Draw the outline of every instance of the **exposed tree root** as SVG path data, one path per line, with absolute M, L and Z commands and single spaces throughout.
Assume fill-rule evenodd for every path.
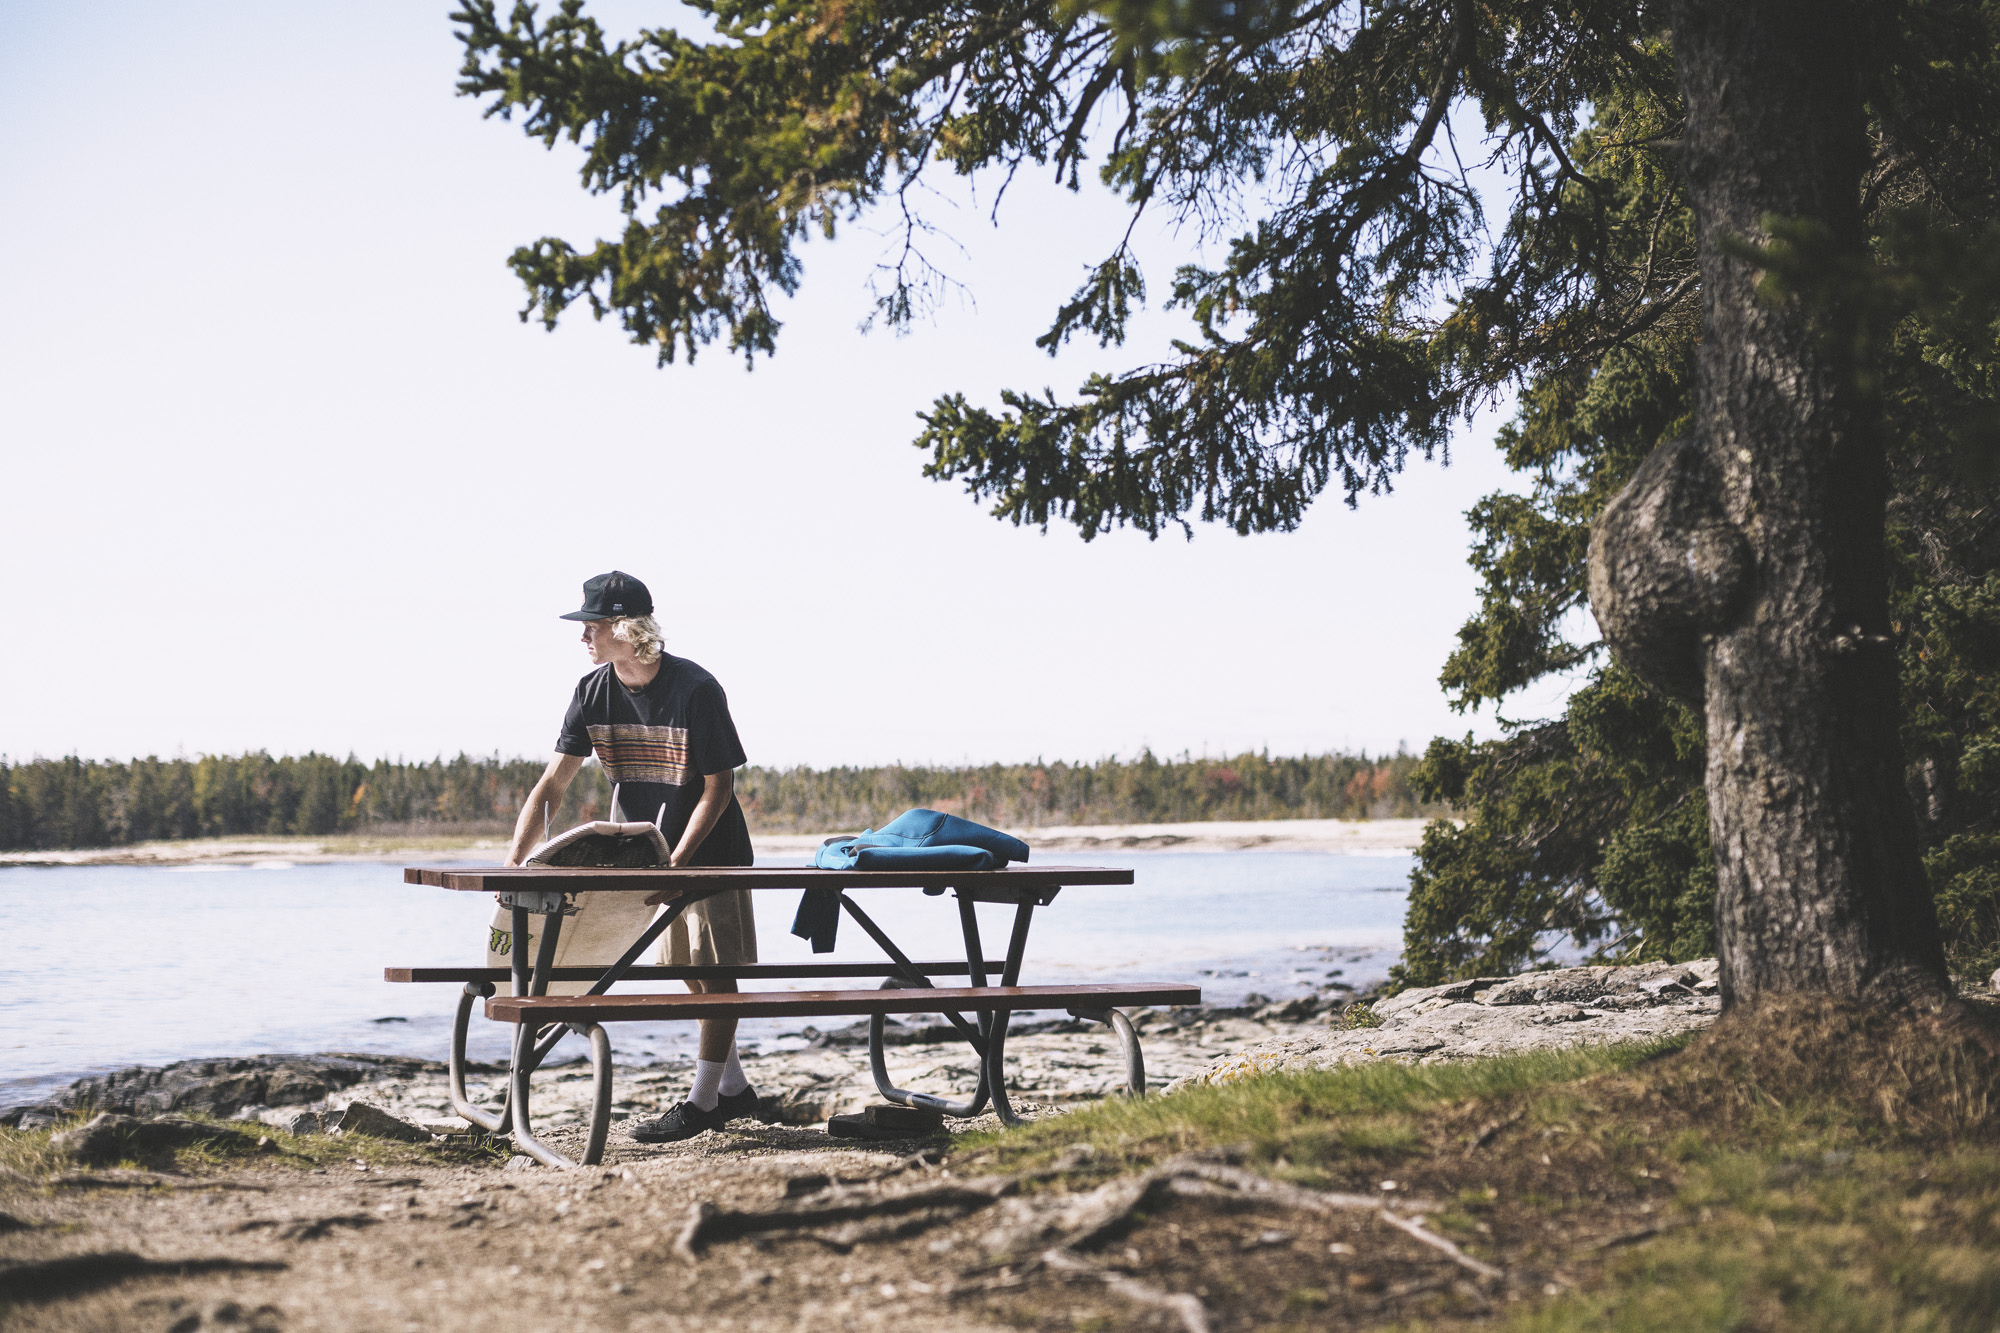
M 1195 1294 L 1158 1289 L 1125 1272 L 1097 1264 L 1081 1253 L 1130 1223 L 1133 1215 L 1164 1193 L 1199 1198 L 1226 1207 L 1286 1208 L 1326 1216 L 1341 1212 L 1366 1212 L 1433 1250 L 1486 1285 L 1504 1282 L 1504 1271 L 1471 1256 L 1424 1225 L 1423 1213 L 1436 1205 L 1399 1197 L 1314 1191 L 1267 1178 L 1212 1153 L 1188 1153 L 1081 1193 L 1021 1194 L 1022 1184 L 1057 1171 L 939 1183 L 897 1194 L 880 1194 L 877 1181 L 827 1187 L 827 1192 L 788 1199 L 767 1210 L 734 1212 L 705 1201 L 695 1206 L 674 1245 L 675 1253 L 693 1264 L 707 1243 L 750 1235 L 789 1232 L 845 1253 L 860 1244 L 906 1238 L 1000 1204 L 1000 1218 L 980 1242 L 988 1260 L 963 1274 L 1001 1267 L 1000 1277 L 961 1290 L 987 1290 L 1016 1286 L 1037 1270 L 1069 1280 L 1093 1280 L 1133 1303 L 1172 1312 L 1186 1333 L 1209 1333 L 1209 1314 Z M 1421 1280 L 1410 1293 L 1470 1283 L 1441 1278 Z
M 927 1187 L 900 1194 L 882 1195 L 857 1189 L 836 1189 L 830 1198 L 815 1195 L 784 1202 L 769 1210 L 746 1211 L 726 1210 L 706 1201 L 697 1204 L 675 1242 L 674 1252 L 689 1263 L 697 1261 L 701 1248 L 708 1243 L 759 1233 L 779 1231 L 803 1232 L 836 1248 L 850 1248 L 861 1241 L 892 1239 L 958 1219 L 988 1206 L 1002 1195 L 1020 1187 L 1018 1179 L 998 1176 Z M 886 1219 L 902 1219 L 896 1226 L 880 1226 Z

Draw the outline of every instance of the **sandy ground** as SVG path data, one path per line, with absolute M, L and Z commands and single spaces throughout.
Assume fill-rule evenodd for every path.
M 882 1193 L 936 1183 L 947 1174 L 935 1166 L 900 1167 L 922 1140 L 878 1146 L 830 1137 L 821 1125 L 737 1123 L 680 1145 L 637 1145 L 622 1129 L 685 1095 L 686 1072 L 656 1066 L 618 1069 L 614 1128 L 602 1167 L 558 1172 L 520 1158 L 456 1164 L 337 1162 L 316 1173 L 278 1160 L 202 1173 L 70 1171 L 50 1186 L 0 1176 L 0 1292 L 11 1274 L 59 1259 L 40 1296 L 0 1309 L 0 1327 L 25 1330 L 462 1330 L 684 1329 L 875 1329 L 916 1320 L 936 1329 L 994 1329 L 976 1240 L 992 1225 L 977 1216 L 904 1244 L 868 1246 L 848 1253 L 808 1239 L 717 1245 L 693 1267 L 672 1253 L 672 1242 L 698 1203 L 767 1207 L 826 1176 L 830 1188 Z M 1106 1093 L 1125 1079 L 1121 1053 L 1103 1027 L 1012 1037 L 1008 1044 L 1015 1109 L 1033 1119 Z M 745 1068 L 760 1091 L 788 1093 L 786 1115 L 818 1118 L 875 1100 L 863 1048 L 844 1045 L 749 1057 Z M 1142 1014 L 1149 1086 L 1195 1074 L 1220 1057 L 1300 1025 L 1236 1016 L 1184 1020 Z M 585 1066 L 562 1066 L 536 1076 L 535 1125 L 546 1141 L 573 1154 L 580 1150 L 590 1083 Z M 365 1101 L 438 1131 L 464 1128 L 449 1112 L 442 1076 L 432 1073 L 354 1086 L 329 1101 Z M 889 1072 L 901 1086 L 965 1096 L 974 1074 L 963 1045 L 928 1043 L 891 1048 Z M 474 1078 L 473 1098 L 497 1104 L 499 1078 Z M 957 1133 L 999 1126 L 991 1115 L 947 1125 Z M 261 1112 L 273 1124 L 289 1123 L 302 1107 Z
M 69 1169 L 50 1178 L 0 1173 L 0 1325 L 10 1330 L 280 1333 L 393 1330 L 877 1329 L 917 1322 L 931 1329 L 1178 1329 L 1177 1322 L 1112 1295 L 1099 1281 L 1028 1285 L 993 1259 L 992 1229 L 1006 1207 L 855 1246 L 832 1234 L 739 1238 L 680 1255 L 674 1243 L 700 1207 L 764 1211 L 797 1200 L 869 1203 L 953 1182 L 949 1144 L 938 1139 L 876 1145 L 831 1137 L 821 1124 L 761 1124 L 745 1119 L 677 1146 L 635 1144 L 625 1127 L 684 1095 L 686 1071 L 656 1066 L 618 1069 L 612 1134 L 602 1166 L 564 1171 L 465 1147 L 464 1135 L 428 1146 L 278 1136 L 265 1156 L 151 1170 Z M 1138 1014 L 1150 1086 L 1212 1078 L 1269 1052 L 1340 1045 L 1342 1059 L 1430 1060 L 1591 1041 L 1610 1019 L 1576 1020 L 1568 990 L 1587 984 L 1611 995 L 1666 978 L 1603 967 L 1519 979 L 1517 997 L 1495 984 L 1453 995 L 1415 993 L 1376 1029 L 1352 1029 L 1337 1011 L 1291 1022 L 1280 1004 L 1254 1013 L 1187 1010 Z M 1235 1253 L 1279 1236 L 1268 1253 L 1313 1273 L 1365 1242 L 1368 1255 L 1435 1267 L 1436 1255 L 1396 1238 L 1328 1231 L 1361 1222 L 1298 1223 L 1182 1216 L 1171 1209 L 1124 1254 L 1128 1267 L 1197 1263 L 1220 1300 L 1277 1260 Z M 1016 1034 L 1007 1043 L 1015 1107 L 1032 1120 L 1105 1094 L 1124 1081 L 1122 1055 L 1103 1027 Z M 815 1120 L 874 1099 L 863 1049 L 839 1032 L 834 1044 L 750 1057 L 745 1068 L 787 1119 Z M 436 1071 L 353 1086 L 323 1110 L 366 1101 L 436 1131 L 459 1130 Z M 587 1070 L 570 1064 L 536 1076 L 535 1121 L 545 1140 L 575 1156 L 583 1138 Z M 890 1076 L 904 1087 L 964 1096 L 973 1074 L 963 1045 L 915 1041 L 889 1049 Z M 1710 1021 L 1709 997 L 1672 986 L 1629 1012 L 1665 1029 Z M 1469 1003 L 1509 1026 L 1438 1025 Z M 1417 1021 L 1435 1026 L 1443 1045 L 1391 1040 Z M 290 1124 L 303 1108 L 246 1108 L 245 1119 Z M 499 1083 L 489 1070 L 471 1085 L 475 1100 L 496 1103 Z M 1215 1311 L 1224 1331 L 1259 1324 L 1226 1304 Z M 951 1137 L 998 1126 L 990 1116 L 947 1124 Z M 1353 1299 L 1376 1302 L 1376 1278 L 1360 1274 Z M 1144 1249 L 1164 1239 L 1188 1252 L 1177 1259 Z M 1439 1285 L 1419 1272 L 1410 1291 Z M 1699 964 L 1683 980 L 1706 982 Z
M 719 1247 L 693 1267 L 672 1255 L 672 1242 L 697 1202 L 724 1199 L 737 1207 L 773 1204 L 812 1176 L 863 1181 L 895 1169 L 901 1153 L 847 1145 L 818 1131 L 739 1124 L 683 1145 L 645 1148 L 615 1137 L 603 1168 L 568 1172 L 483 1165 L 335 1165 L 315 1173 L 276 1164 L 192 1174 L 110 1172 L 64 1177 L 50 1190 L 0 1185 L 0 1206 L 18 1226 L 4 1238 L 6 1255 L 18 1265 L 68 1257 L 82 1262 L 55 1268 L 37 1295 L 0 1311 L 7 1328 L 192 1333 L 194 1329 L 327 1330 L 523 1330 L 731 1328 L 877 1328 L 918 1318 L 938 1328 L 984 1328 L 953 1305 L 954 1267 L 947 1251 L 887 1249 L 844 1255 L 812 1242 L 788 1242 L 777 1255 L 746 1244 Z M 137 1272 L 123 1254 L 151 1261 Z
M 1059 827 L 1011 830 L 1039 853 L 1139 850 L 1200 851 L 1266 850 L 1388 855 L 1415 849 L 1426 821 L 1413 819 L 1353 821 L 1329 820 L 1223 821 L 1204 823 Z M 386 840 L 359 835 L 330 838 L 213 839 L 140 843 L 116 848 L 0 852 L 0 865 L 144 865 L 292 863 L 410 863 L 431 859 L 498 860 L 506 843 L 497 837 L 445 837 Z M 790 857 L 808 856 L 827 835 L 757 834 L 754 842 L 762 855 Z

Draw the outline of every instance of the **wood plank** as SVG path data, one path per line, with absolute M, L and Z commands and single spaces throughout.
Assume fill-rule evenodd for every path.
M 809 1017 L 950 1011 L 965 1012 L 1199 1004 L 1199 987 L 1154 983 L 1118 985 L 1036 986 L 861 990 L 554 997 L 492 997 L 484 1003 L 487 1018 L 507 1022 L 595 1022 L 689 1020 L 710 1017 Z
M 406 867 L 405 883 L 469 892 L 494 892 L 535 888 L 564 891 L 656 891 L 669 888 L 705 894 L 727 889 L 780 890 L 895 887 L 991 889 L 1042 891 L 1072 886 L 1129 885 L 1135 881 L 1132 869 L 1101 867 L 1019 867 L 982 871 L 841 871 L 799 867 L 750 867 L 606 869 L 583 867 Z
M 805 979 L 819 977 L 885 977 L 899 972 L 894 962 L 884 962 L 666 966 L 634 966 L 626 971 L 621 981 L 708 979 Z M 397 983 L 462 983 L 478 981 L 508 982 L 512 974 L 509 968 L 431 967 L 385 967 L 385 981 Z M 970 964 L 963 960 L 917 961 L 916 968 L 922 974 L 953 976 L 970 974 Z M 594 967 L 561 967 L 550 970 L 550 981 L 595 981 L 606 971 L 607 964 Z M 998 963 L 991 963 L 988 970 L 998 971 Z

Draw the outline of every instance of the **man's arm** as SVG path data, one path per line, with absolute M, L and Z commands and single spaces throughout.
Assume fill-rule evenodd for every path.
M 518 866 L 531 848 L 541 841 L 544 828 L 544 810 L 554 812 L 560 808 L 568 788 L 587 757 L 556 753 L 531 791 L 518 819 L 505 865 Z
M 670 865 L 678 867 L 691 864 L 694 855 L 722 817 L 733 794 L 733 770 L 725 770 L 705 776 L 703 794 L 690 817 L 682 837 L 671 858 Z

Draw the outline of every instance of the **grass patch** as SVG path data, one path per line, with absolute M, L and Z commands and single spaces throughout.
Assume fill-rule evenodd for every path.
M 1565 1295 L 1508 1321 L 1515 1333 L 1657 1333 L 1746 1329 L 1854 1333 L 1991 1330 L 2000 1301 L 2000 1156 L 1986 1144 L 1933 1153 L 1919 1149 L 1799 1152 L 1712 1150 L 1690 1164 L 1678 1194 L 1690 1223 L 1612 1260 L 1588 1290 Z
M 10 1179 L 39 1183 L 74 1166 L 67 1153 L 53 1146 L 51 1139 L 54 1133 L 82 1123 L 86 1116 L 74 1115 L 45 1128 L 25 1131 L 0 1126 L 0 1180 Z
M 26 1131 L 0 1127 L 0 1177 L 41 1186 L 68 1172 L 113 1170 L 172 1171 L 194 1176 L 249 1166 L 306 1171 L 359 1164 L 377 1168 L 505 1161 L 510 1150 L 482 1137 L 456 1136 L 441 1143 L 411 1144 L 359 1135 L 335 1137 L 322 1134 L 297 1135 L 257 1123 L 194 1115 L 176 1117 L 234 1132 L 207 1142 L 150 1155 L 135 1155 L 115 1161 L 80 1165 L 67 1150 L 53 1143 L 56 1134 L 87 1122 L 91 1113 L 79 1113 L 46 1127 Z
M 1331 1070 L 1273 1074 L 1219 1087 L 1191 1086 L 1170 1097 L 1111 1099 L 1022 1128 L 966 1135 L 960 1140 L 961 1156 L 1006 1172 L 1046 1166 L 1078 1143 L 1094 1146 L 1093 1171 L 1141 1167 L 1190 1149 L 1245 1145 L 1254 1159 L 1267 1163 L 1286 1162 L 1294 1173 L 1304 1173 L 1363 1154 L 1392 1159 L 1418 1148 L 1426 1116 L 1443 1105 L 1510 1098 L 1538 1089 L 1551 1090 L 1602 1074 L 1621 1072 L 1681 1048 L 1685 1037 L 1658 1042 L 1583 1048 L 1458 1063 L 1411 1066 L 1382 1062 Z
M 1054 1188 L 1078 1189 L 1190 1149 L 1239 1147 L 1251 1166 L 1303 1183 L 1429 1200 L 1428 1226 L 1507 1274 L 1504 1288 L 1478 1294 L 1365 1215 L 1244 1217 L 1180 1197 L 1102 1246 L 1100 1258 L 1126 1253 L 1154 1286 L 1199 1295 L 1219 1333 L 1283 1327 L 1556 1333 L 1737 1333 L 1993 1333 L 2000 1306 L 2000 1024 L 1974 1007 L 1898 1011 L 1791 1001 L 1732 1015 L 1699 1039 L 1421 1067 L 1387 1065 L 1269 1076 L 1137 1102 L 1116 1101 L 966 1142 L 961 1157 L 984 1171 L 1041 1168 L 1082 1143 L 1096 1151 Z M 1046 1303 L 1067 1296 L 1029 1292 L 994 1297 L 991 1316 L 1057 1333 Z M 1257 1227 L 1298 1232 L 1285 1244 L 1258 1244 Z

